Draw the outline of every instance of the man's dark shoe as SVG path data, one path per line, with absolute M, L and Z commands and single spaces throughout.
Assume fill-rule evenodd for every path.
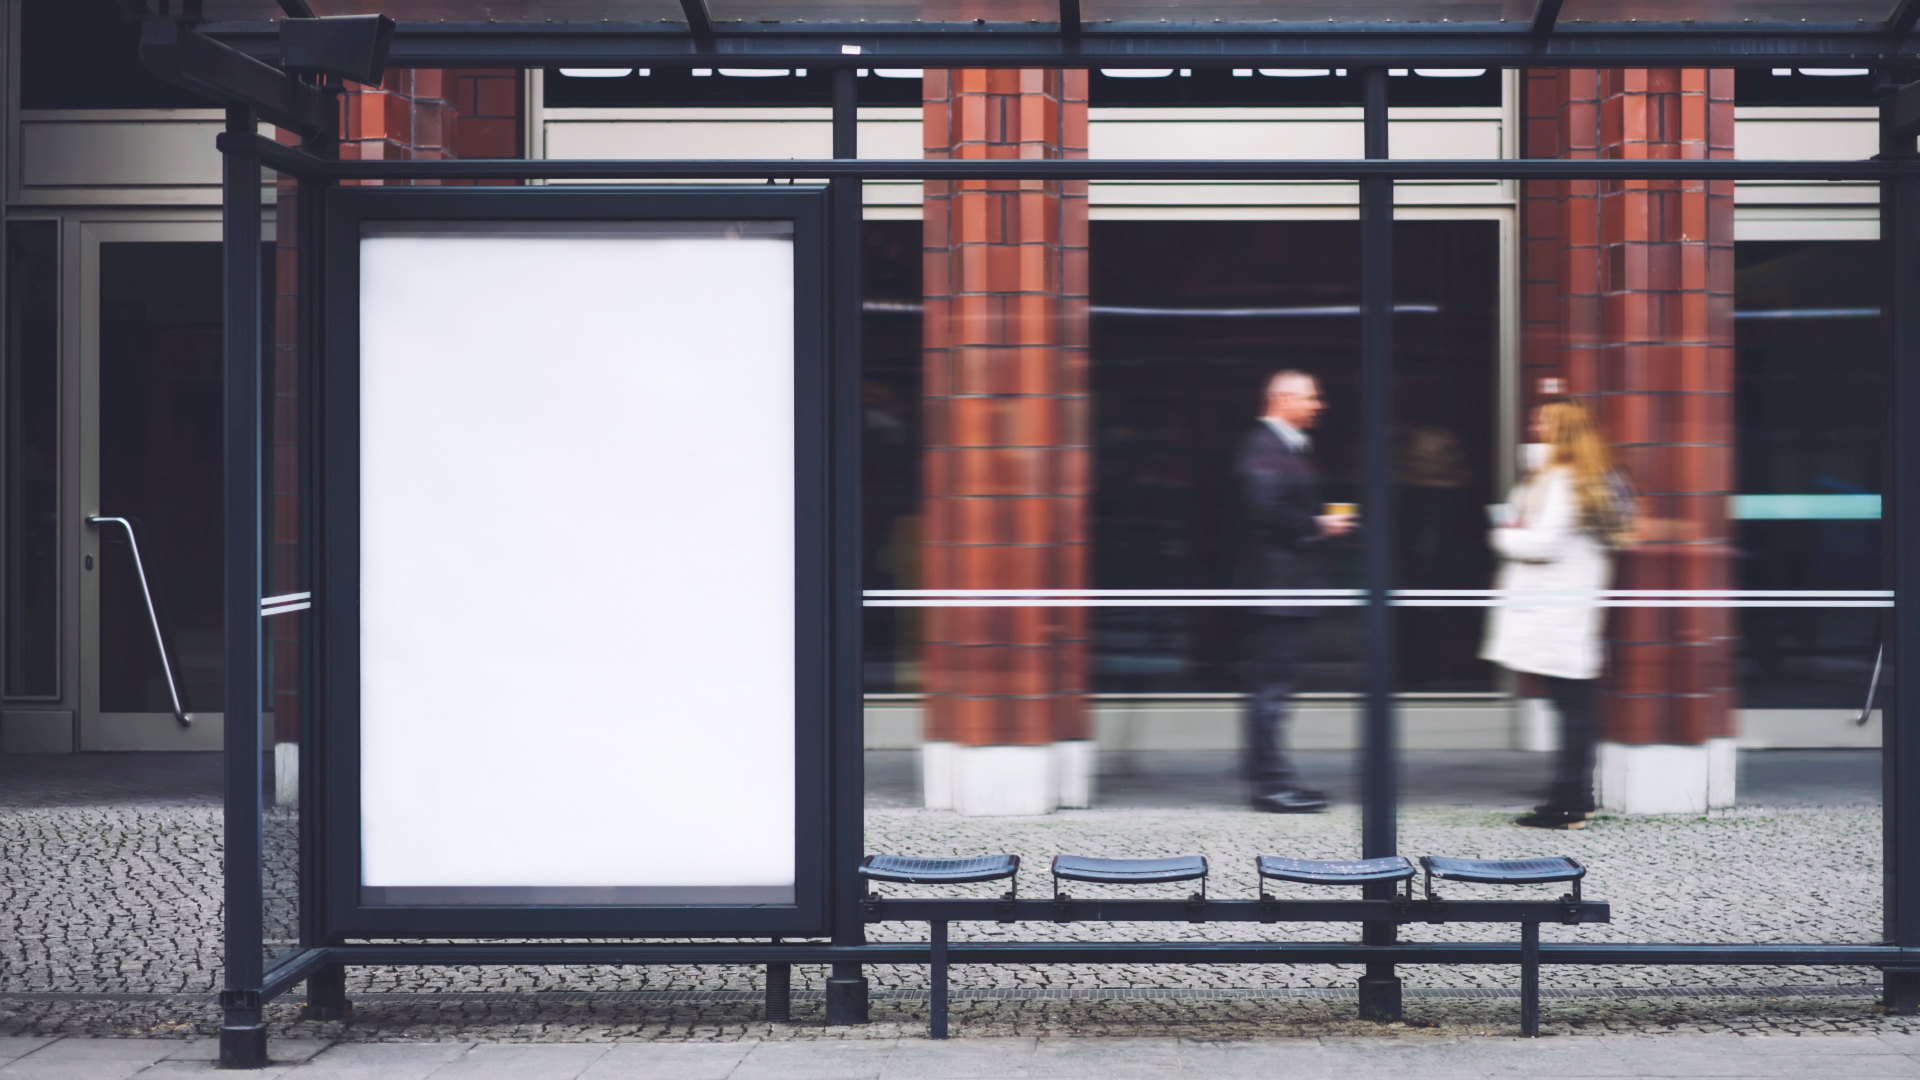
M 1252 800 L 1252 807 L 1258 812 L 1273 813 L 1321 813 L 1328 808 L 1327 798 L 1321 793 L 1304 789 L 1298 789 L 1257 796 Z
M 1516 819 L 1515 824 L 1523 827 L 1543 829 L 1568 830 L 1584 828 L 1588 822 L 1588 815 L 1577 812 L 1550 808 L 1535 811 Z

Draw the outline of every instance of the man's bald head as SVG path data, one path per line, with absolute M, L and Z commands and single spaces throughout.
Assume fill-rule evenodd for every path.
M 1312 428 L 1324 406 L 1319 395 L 1318 381 L 1313 375 L 1296 369 L 1281 369 L 1270 376 L 1267 385 L 1265 416 L 1279 420 L 1291 427 L 1303 432 Z

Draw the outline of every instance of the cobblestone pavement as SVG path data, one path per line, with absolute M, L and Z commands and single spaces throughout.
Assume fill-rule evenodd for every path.
M 220 810 L 202 799 L 156 799 L 0 808 L 0 1034 L 185 1037 L 212 1034 L 219 969 Z M 1399 819 L 1402 851 L 1480 857 L 1570 854 L 1588 864 L 1587 895 L 1613 902 L 1611 926 L 1545 927 L 1543 938 L 1603 941 L 1873 941 L 1880 935 L 1880 816 L 1876 806 L 1747 807 L 1698 817 L 1601 818 L 1579 833 L 1545 833 L 1512 827 L 1513 808 L 1426 806 L 1406 809 Z M 796 967 L 793 1024 L 763 1022 L 757 968 L 355 968 L 349 975 L 357 1011 L 351 1025 L 300 1023 L 294 1001 L 272 1006 L 276 1033 L 346 1040 L 883 1039 L 920 1032 L 926 1015 L 924 968 L 872 967 L 875 1024 L 853 1030 L 822 1027 L 823 968 Z M 954 1021 L 958 1035 L 1153 1034 L 1229 1038 L 1277 1034 L 1341 1035 L 1381 1031 L 1356 1021 L 1351 967 L 1113 966 L 956 967 Z M 1255 853 L 1343 856 L 1357 847 L 1358 814 L 1348 807 L 1320 816 L 1269 816 L 1222 808 L 1145 808 L 1064 812 L 1043 818 L 973 819 L 903 807 L 868 811 L 870 849 L 931 855 L 1008 851 L 1023 855 L 1022 894 L 1045 895 L 1052 853 L 1143 856 L 1201 853 L 1211 860 L 1210 896 L 1253 896 Z M 1547 1031 L 1920 1032 L 1920 1021 L 1878 1013 L 1875 971 L 1843 968 L 1549 966 L 1543 973 Z M 1507 967 L 1406 967 L 1408 1032 L 1512 1031 L 1517 1021 L 1517 971 Z M 1085 940 L 1156 936 L 1190 940 L 1344 937 L 1339 928 L 1226 925 L 955 925 L 955 940 Z M 1469 939 L 1507 931 L 1485 926 L 1406 927 L 1408 939 Z M 924 931 L 886 924 L 873 929 L 875 939 L 911 939 Z M 1449 884 L 1446 895 L 1464 898 L 1484 889 Z
M 1920 1069 L 1920 1036 L 1894 1035 L 1858 1039 L 1703 1036 L 1584 1036 L 1543 1040 L 1456 1037 L 1444 1032 L 1420 1031 L 1401 1038 L 1242 1039 L 1143 1037 L 1121 1039 L 1020 1037 L 957 1040 L 945 1043 L 909 1038 L 847 1042 L 744 1040 L 730 1042 L 509 1045 L 453 1042 L 372 1045 L 289 1038 L 269 1043 L 270 1066 L 253 1076 L 371 1080 L 744 1080 L 802 1077 L 824 1080 L 954 1080 L 984 1078 L 1144 1077 L 1271 1078 L 1310 1080 L 1413 1076 L 1438 1080 L 1484 1080 L 1496 1077 L 1745 1077 L 1856 1078 L 1914 1076 Z M 0 1039 L 0 1075 L 21 1080 L 154 1078 L 212 1073 L 216 1049 L 209 1041 Z

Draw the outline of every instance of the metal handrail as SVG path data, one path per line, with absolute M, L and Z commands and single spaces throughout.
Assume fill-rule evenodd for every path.
M 158 651 L 166 678 L 176 720 L 183 726 L 191 725 L 191 720 L 184 708 L 174 672 L 171 665 L 151 591 L 138 548 L 132 523 L 124 517 L 102 516 L 91 516 L 85 519 L 90 525 L 116 524 L 125 530 Z

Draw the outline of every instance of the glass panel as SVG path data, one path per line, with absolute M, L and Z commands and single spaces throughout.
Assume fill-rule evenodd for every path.
M 317 15 L 386 14 L 402 22 L 472 21 L 571 22 L 685 22 L 684 9 L 674 0 L 313 0 L 312 7 Z M 207 18 L 214 21 L 273 21 L 283 15 L 279 5 L 271 0 L 205 0 L 203 9 Z
M 1781 22 L 1799 24 L 1810 22 L 1828 23 L 1861 21 L 1883 23 L 1892 15 L 1893 0 L 1825 0 L 1813 5 L 1801 0 L 1567 0 L 1558 19 L 1559 23 L 1627 21 L 1654 22 Z
M 1493 348 L 1456 325 L 1424 330 L 1397 319 L 1398 467 L 1394 619 L 1401 730 L 1401 850 L 1495 858 L 1569 854 L 1586 865 L 1585 895 L 1614 902 L 1610 926 L 1544 930 L 1549 941 L 1876 940 L 1880 932 L 1880 741 L 1877 713 L 1858 725 L 1890 600 L 1880 571 L 1883 355 L 1874 243 L 1734 241 L 1734 184 L 1696 180 L 1523 185 L 1520 280 L 1523 323 L 1512 381 L 1498 397 L 1458 396 L 1417 374 L 1470 365 Z M 1398 303 L 1492 269 L 1442 268 L 1423 221 L 1396 224 Z M 1724 852 L 1764 844 L 1778 861 L 1822 866 L 1832 886 L 1779 901 Z M 1488 431 L 1463 470 L 1439 427 Z M 1468 940 L 1475 931 L 1410 925 L 1401 934 L 1415 940 Z M 1492 888 L 1447 883 L 1449 899 L 1496 896 Z M 1654 880 L 1695 882 L 1683 900 L 1650 885 Z M 1780 972 L 1793 983 L 1835 982 L 1827 972 Z M 1661 91 L 1628 101 L 1628 109 L 1661 109 Z
M 143 563 L 188 711 L 217 712 L 224 708 L 222 596 L 221 267 L 218 243 L 104 243 L 100 250 L 100 513 L 133 520 Z M 170 694 L 130 549 L 119 530 L 102 530 L 100 598 L 100 688 L 103 712 L 171 712 Z
M 1033 22 L 1058 23 L 1059 5 L 1053 0 L 712 0 L 710 7 L 715 21 L 840 22 L 970 22 L 982 19 L 992 22 Z
M 1490 221 L 1437 222 L 1415 221 L 1395 225 L 1395 372 L 1396 588 L 1451 590 L 1484 588 L 1495 562 L 1484 541 L 1485 505 L 1498 499 L 1501 447 L 1499 435 L 1498 228 Z M 1502 689 L 1491 666 L 1477 657 L 1484 611 L 1451 607 L 1406 610 L 1395 619 L 1396 689 L 1423 699 L 1409 701 L 1402 722 L 1411 737 L 1423 726 L 1447 723 L 1448 710 Z
M 1534 0 L 1143 0 L 1083 0 L 1083 17 L 1087 22 L 1310 23 L 1527 23 L 1533 14 Z M 1049 0 L 712 0 L 712 15 L 718 21 L 831 22 L 1058 22 L 1058 5 Z M 386 13 L 402 21 L 685 22 L 682 8 L 669 0 L 313 0 L 318 15 Z M 1777 22 L 1801 24 L 1816 16 L 1819 22 L 1884 22 L 1892 12 L 1893 0 L 1830 0 L 1811 6 L 1802 0 L 1567 0 L 1560 23 L 1623 21 L 1656 22 Z M 282 13 L 272 0 L 205 0 L 204 13 L 215 22 L 276 20 Z
M 1359 23 L 1382 22 L 1529 22 L 1535 0 L 1083 0 L 1083 17 L 1090 22 L 1251 22 Z
M 5 690 L 8 697 L 53 697 L 59 695 L 58 442 L 58 222 L 21 220 L 7 224 L 7 328 L 5 382 L 5 588 L 7 619 L 5 630 Z

